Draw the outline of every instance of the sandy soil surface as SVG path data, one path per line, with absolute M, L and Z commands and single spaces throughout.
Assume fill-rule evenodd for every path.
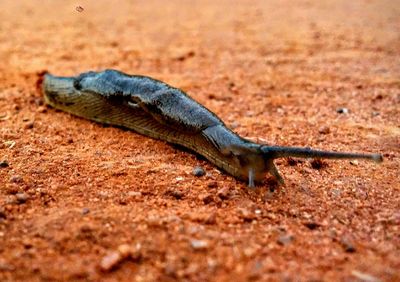
M 1 0 L 0 8 L 0 281 L 118 281 L 172 281 L 177 280 L 212 281 L 400 281 L 400 189 L 399 185 L 400 123 L 400 1 L 286 1 L 49 1 L 21 1 Z M 287 185 L 280 190 L 270 191 L 276 185 L 270 176 L 256 189 L 252 190 L 199 157 L 175 147 L 119 128 L 107 127 L 46 107 L 36 81 L 44 70 L 59 75 L 74 75 L 90 70 L 101 70 L 108 68 L 118 69 L 128 73 L 152 76 L 184 90 L 219 116 L 240 135 L 270 144 L 306 146 L 330 150 L 383 153 L 385 160 L 380 166 L 370 162 L 287 160 L 277 161 Z M 205 169 L 206 175 L 198 178 L 191 172 L 197 165 Z M 339 113 L 341 108 L 347 108 L 349 113 Z

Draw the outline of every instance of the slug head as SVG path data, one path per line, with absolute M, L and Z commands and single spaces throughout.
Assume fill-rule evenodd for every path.
M 74 83 L 75 79 L 72 77 L 60 77 L 54 76 L 50 74 L 44 74 L 43 85 L 44 98 L 46 103 L 58 109 L 71 112 L 69 109 L 74 107 L 78 102 L 81 95 L 80 91 L 74 87 Z
M 54 108 L 80 116 L 87 118 L 104 122 L 104 118 L 99 119 L 100 116 L 110 114 L 108 109 L 108 111 L 103 110 L 104 103 L 111 102 L 112 99 L 103 99 L 103 94 L 99 92 L 89 91 L 82 90 L 79 83 L 81 77 L 64 77 L 54 76 L 50 74 L 45 74 L 42 85 L 45 102 Z M 93 73 L 84 73 L 85 77 L 93 76 Z
M 241 179 L 248 180 L 248 187 L 255 187 L 255 183 L 263 180 L 265 176 L 268 172 L 276 178 L 279 184 L 283 185 L 284 183 L 283 179 L 280 175 L 273 161 L 273 157 L 268 155 L 268 153 L 263 152 L 261 145 L 253 143 L 246 143 L 239 145 L 231 145 L 226 148 L 226 150 L 232 157 L 236 163 L 239 168 L 239 176 Z

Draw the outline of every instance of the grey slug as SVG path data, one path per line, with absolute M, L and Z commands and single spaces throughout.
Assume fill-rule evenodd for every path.
M 227 127 L 220 118 L 200 104 L 195 101 L 182 91 L 158 80 L 143 76 L 125 74 L 115 70 L 107 70 L 100 72 L 87 72 L 74 77 L 59 77 L 49 74 L 45 74 L 42 86 L 46 103 L 53 107 L 87 119 L 106 124 L 122 126 L 147 136 L 183 146 L 203 156 L 216 166 L 238 179 L 246 181 L 251 188 L 263 179 L 267 171 L 274 176 L 281 185 L 283 181 L 273 161 L 278 158 L 287 157 L 316 158 L 343 159 L 365 159 L 379 162 L 383 160 L 382 155 L 378 154 L 345 153 L 314 150 L 309 148 L 270 146 L 255 143 L 239 136 Z

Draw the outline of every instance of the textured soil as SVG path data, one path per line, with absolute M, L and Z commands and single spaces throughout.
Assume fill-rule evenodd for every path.
M 0 16 L 0 281 L 182 281 L 400 281 L 400 6 L 399 1 L 375 0 L 349 1 L 174 1 L 23 1 L 1 0 Z M 75 75 L 90 70 L 101 70 L 108 67 L 132 74 L 148 75 L 180 88 L 214 112 L 240 135 L 263 143 L 311 147 L 328 150 L 383 153 L 385 160 L 379 165 L 364 161 L 319 161 L 284 159 L 276 161 L 287 185 L 278 190 L 272 177 L 267 175 L 263 184 L 254 189 L 222 172 L 200 157 L 174 146 L 119 128 L 107 127 L 44 106 L 39 78 L 45 70 L 58 75 Z M 198 165 L 206 171 L 206 175 L 197 178 L 192 171 Z

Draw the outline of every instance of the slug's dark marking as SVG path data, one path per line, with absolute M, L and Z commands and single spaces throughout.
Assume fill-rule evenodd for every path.
M 254 143 L 239 136 L 233 132 L 213 113 L 195 101 L 182 91 L 158 80 L 143 76 L 129 75 L 113 70 L 106 70 L 102 72 L 87 72 L 75 77 L 58 77 L 48 74 L 44 75 L 43 88 L 44 96 L 47 103 L 55 108 L 89 119 L 105 124 L 131 129 L 148 136 L 182 146 L 203 156 L 218 167 L 237 178 L 248 182 L 249 187 L 254 187 L 255 183 L 262 181 L 267 172 L 273 175 L 279 183 L 283 185 L 283 179 L 273 161 L 277 158 L 288 157 L 344 159 L 365 159 L 377 162 L 382 162 L 382 154 L 366 154 L 333 152 L 313 150 L 309 148 L 270 146 Z

